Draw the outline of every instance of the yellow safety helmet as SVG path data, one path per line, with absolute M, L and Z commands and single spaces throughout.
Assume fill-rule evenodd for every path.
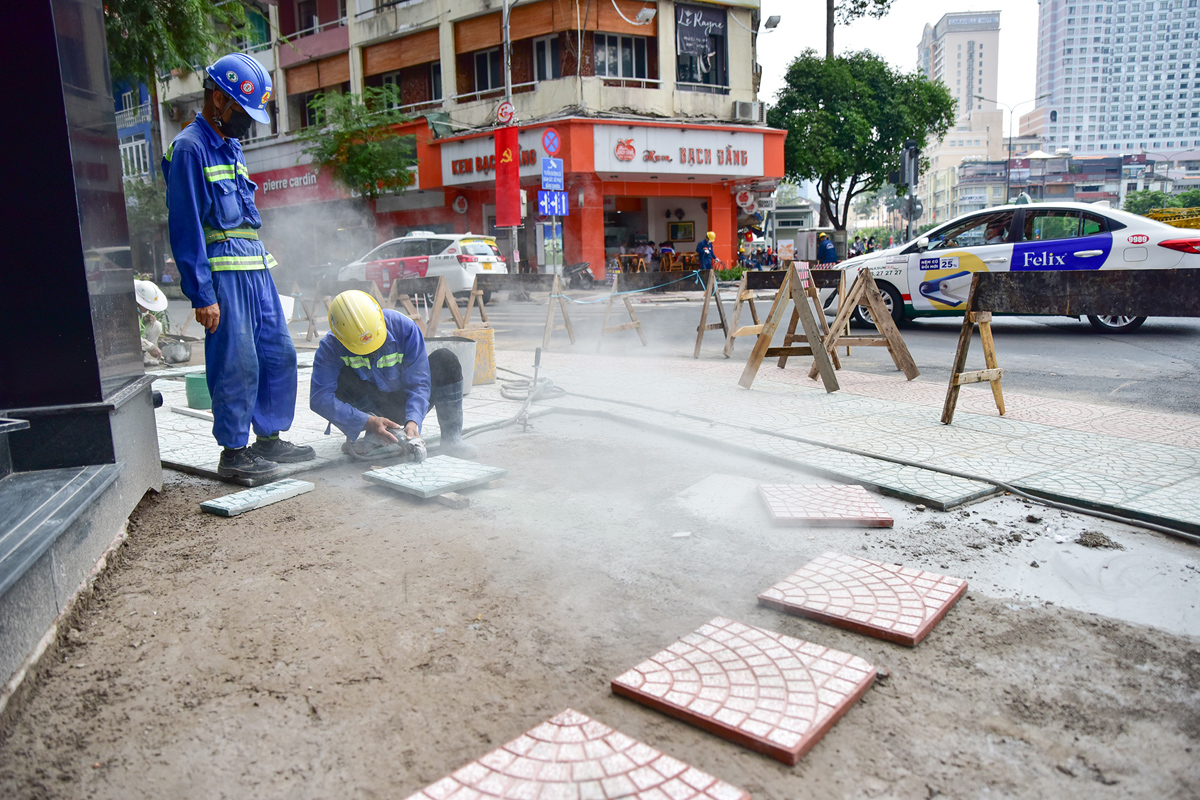
M 355 355 L 367 355 L 375 351 L 386 342 L 387 332 L 383 312 L 378 302 L 370 295 L 360 290 L 349 290 L 337 295 L 330 304 L 328 317 L 331 331 L 340 343 Z
M 714 231 L 711 231 L 707 232 L 707 237 L 708 241 L 712 242 L 716 240 L 716 235 Z

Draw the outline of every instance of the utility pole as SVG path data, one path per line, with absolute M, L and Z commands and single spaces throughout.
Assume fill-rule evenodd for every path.
M 505 87 L 504 96 L 505 101 L 511 108 L 512 98 L 512 87 L 511 62 L 512 50 L 510 32 L 510 11 L 512 3 L 508 0 L 503 0 L 502 13 L 503 43 L 503 67 Z M 508 228 L 509 235 L 510 253 L 514 270 L 520 273 L 519 253 L 515 228 Z M 516 124 L 515 118 L 510 124 Z

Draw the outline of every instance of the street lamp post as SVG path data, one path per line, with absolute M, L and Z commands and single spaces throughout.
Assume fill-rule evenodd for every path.
M 1032 99 L 1021 101 L 1012 105 L 1001 103 L 993 99 L 984 97 L 980 95 L 973 95 L 974 99 L 986 101 L 1002 106 L 1008 110 L 1009 114 L 1008 137 L 1006 168 L 1005 203 L 1011 202 L 1009 197 L 1011 185 L 1012 133 L 1013 119 L 1015 115 L 1015 108 L 1030 102 L 1034 102 L 1051 96 L 1047 93 Z

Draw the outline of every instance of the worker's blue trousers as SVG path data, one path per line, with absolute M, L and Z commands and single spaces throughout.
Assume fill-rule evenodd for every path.
M 251 424 L 257 435 L 269 436 L 289 429 L 294 417 L 297 391 L 297 358 L 277 290 L 268 269 L 239 271 L 215 271 L 211 275 L 220 311 L 220 320 L 216 332 L 207 334 L 205 344 L 207 383 L 212 400 L 213 432 L 218 443 L 227 449 L 247 446 Z

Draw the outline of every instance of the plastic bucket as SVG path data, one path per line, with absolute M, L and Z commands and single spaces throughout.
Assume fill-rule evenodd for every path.
M 486 385 L 494 383 L 496 378 L 494 329 L 490 328 L 474 328 L 470 329 L 458 329 L 453 332 L 455 336 L 468 338 L 473 340 L 477 343 L 473 381 L 477 385 Z
M 188 407 L 193 409 L 208 410 L 213 406 L 206 381 L 206 373 L 192 373 L 185 376 L 185 382 L 186 396 Z
M 476 343 L 474 339 L 461 336 L 452 336 L 448 337 L 436 337 L 425 341 L 427 353 L 442 349 L 448 350 L 456 356 L 462 368 L 463 376 L 463 394 L 466 395 L 470 393 L 473 387 L 473 380 L 476 367 Z

